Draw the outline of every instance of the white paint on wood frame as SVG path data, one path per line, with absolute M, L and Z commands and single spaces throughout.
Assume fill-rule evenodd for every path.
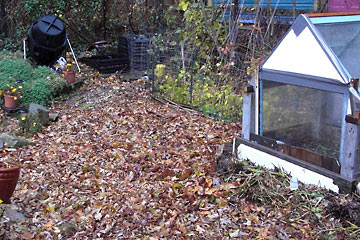
M 243 96 L 243 107 L 242 126 L 242 137 L 245 139 L 250 140 L 251 121 L 251 104 L 252 94 L 250 93 L 245 93 Z
M 320 174 L 297 165 L 284 160 L 261 151 L 248 146 L 244 144 L 239 144 L 237 151 L 237 157 L 240 159 L 247 159 L 253 163 L 257 165 L 262 166 L 268 169 L 273 169 L 277 167 L 283 170 L 291 175 L 291 177 L 296 178 L 301 182 L 305 184 L 311 184 L 331 190 L 337 193 L 339 192 L 339 187 L 333 183 L 333 179 Z

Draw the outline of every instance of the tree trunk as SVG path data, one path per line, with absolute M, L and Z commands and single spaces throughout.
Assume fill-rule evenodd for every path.
M 9 4 L 10 0 L 1 0 L 0 3 L 0 31 L 1 33 L 5 33 L 5 36 L 8 36 L 7 21 L 7 15 L 5 10 L 5 6 L 7 6 Z
M 158 11 L 159 10 L 157 14 L 158 14 L 158 26 L 161 34 L 163 31 L 163 25 L 164 27 L 163 21 L 163 17 L 162 17 L 164 14 L 164 7 L 165 3 L 164 0 L 159 0 L 159 7 Z
M 239 5 L 239 0 L 233 0 L 231 1 L 230 16 L 231 16 L 230 21 L 230 28 L 231 30 L 234 26 L 235 23 L 236 25 L 238 11 Z
M 106 30 L 106 15 L 107 13 L 106 0 L 103 0 L 102 4 L 103 10 L 103 40 L 107 39 L 106 38 L 107 31 Z
M 238 30 L 238 23 L 239 5 L 239 0 L 232 0 L 231 3 L 231 8 L 230 17 L 231 15 L 230 22 L 230 29 L 229 33 L 230 39 L 230 62 L 235 62 L 236 60 L 236 55 L 235 53 L 236 49 L 235 45 L 236 45 Z
M 296 0 L 293 0 L 293 21 L 295 21 L 296 17 Z

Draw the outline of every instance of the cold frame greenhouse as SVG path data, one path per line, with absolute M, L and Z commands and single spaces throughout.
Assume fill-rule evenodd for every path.
M 276 151 L 268 151 L 273 156 L 281 157 L 286 161 L 331 179 L 340 189 L 353 190 L 355 182 L 360 178 L 360 161 L 358 124 L 360 123 L 360 96 L 358 85 L 360 74 L 360 12 L 352 13 L 303 14 L 299 16 L 284 37 L 270 55 L 261 65 L 258 73 L 251 82 L 252 88 L 244 94 L 243 109 L 244 109 L 242 137 L 235 147 L 240 148 L 244 139 L 250 144 L 256 143 L 253 147 L 263 151 L 269 148 Z M 243 157 L 251 158 L 250 151 L 236 149 L 239 154 Z M 310 183 L 316 183 L 318 176 Z M 306 174 L 298 173 L 306 178 Z M 266 146 L 260 149 L 259 145 Z

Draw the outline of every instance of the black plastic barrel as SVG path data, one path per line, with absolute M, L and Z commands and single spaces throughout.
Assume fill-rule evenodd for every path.
M 54 16 L 44 16 L 37 21 L 33 24 L 31 26 L 28 33 L 28 46 L 30 55 L 38 64 L 43 65 L 52 65 L 61 55 L 65 48 L 66 42 L 66 32 L 62 21 L 58 18 Z

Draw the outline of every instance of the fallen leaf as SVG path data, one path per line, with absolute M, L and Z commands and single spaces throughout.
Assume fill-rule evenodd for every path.
M 216 204 L 220 207 L 224 207 L 227 206 L 228 202 L 226 199 L 222 198 L 218 201 L 218 204 Z
M 179 230 L 184 234 L 188 233 L 187 232 L 185 226 L 182 224 L 179 225 Z
M 237 230 L 236 230 L 233 232 L 229 233 L 229 236 L 232 238 L 239 237 L 240 231 L 238 228 Z
M 54 222 L 50 220 L 47 224 L 43 225 L 45 226 L 43 227 L 49 231 L 52 230 L 53 226 L 54 226 Z

